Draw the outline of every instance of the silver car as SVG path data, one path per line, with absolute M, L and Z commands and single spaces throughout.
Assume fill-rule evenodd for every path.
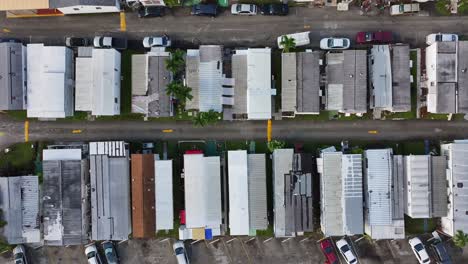
M 17 264 L 28 264 L 27 257 L 26 258 L 26 253 L 25 249 L 23 245 L 18 245 L 13 249 L 14 259 L 14 263 Z
M 350 40 L 347 38 L 325 38 L 320 41 L 320 48 L 326 50 L 339 50 L 348 49 L 350 46 Z
M 188 264 L 190 263 L 183 241 L 177 241 L 173 244 L 173 248 L 178 264 Z
M 170 47 L 171 45 L 171 41 L 168 36 L 165 35 L 163 36 L 145 37 L 143 40 L 143 45 L 145 48 L 158 47 Z
M 256 15 L 257 13 L 257 6 L 253 4 L 233 4 L 231 7 L 231 14 L 236 15 L 250 15 L 248 16 Z

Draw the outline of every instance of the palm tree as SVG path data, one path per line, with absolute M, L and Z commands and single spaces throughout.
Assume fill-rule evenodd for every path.
M 282 36 L 282 38 L 280 44 L 282 47 L 283 45 L 283 52 L 286 53 L 290 52 L 290 51 L 296 47 L 295 39 L 291 37 L 286 36 Z
M 200 112 L 193 118 L 193 122 L 195 126 L 203 127 L 203 126 L 211 124 L 214 124 L 218 122 L 220 118 L 220 114 L 214 111 L 214 110 L 210 110 L 207 112 Z
M 193 97 L 191 93 L 191 88 L 184 85 L 179 81 L 173 81 L 167 85 L 166 90 L 167 95 L 173 96 L 173 97 L 177 99 L 183 103 L 188 99 L 191 100 Z
M 462 230 L 458 230 L 453 239 L 455 245 L 461 248 L 465 247 L 468 242 L 468 234 L 465 234 Z
M 177 50 L 173 52 L 169 58 L 165 60 L 166 68 L 174 74 L 176 74 L 180 72 L 182 70 L 185 63 L 185 58 L 184 60 L 185 53 L 184 51 L 177 49 Z
M 286 144 L 284 141 L 274 140 L 273 140 L 269 142 L 268 141 L 267 146 L 268 148 L 271 153 L 273 153 L 275 149 L 277 149 L 284 148 Z

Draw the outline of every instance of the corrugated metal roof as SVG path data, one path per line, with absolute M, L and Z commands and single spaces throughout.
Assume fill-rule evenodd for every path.
M 147 58 L 147 54 L 135 54 L 137 55 L 132 55 L 132 95 L 138 95 L 142 96 L 147 95 L 147 89 L 148 71 Z
M 91 111 L 92 107 L 91 92 L 92 94 L 93 77 L 92 58 L 87 57 L 83 58 L 77 57 L 76 60 L 76 74 L 75 97 L 75 110 L 80 111 Z
M 48 118 L 62 118 L 73 115 L 73 51 L 65 47 L 56 47 L 52 46 L 46 47 L 42 44 L 28 44 L 27 49 L 27 95 L 28 99 L 27 110 L 27 117 Z
M 156 214 L 156 230 L 169 230 L 174 228 L 173 195 L 173 184 L 172 180 L 173 174 L 172 160 L 155 160 L 155 192 Z
M 404 112 L 411 111 L 411 82 L 410 77 L 411 73 L 410 68 L 409 45 L 405 44 L 397 44 L 391 46 L 392 58 L 392 87 L 393 89 L 392 94 L 393 112 Z
M 233 110 L 233 114 L 241 115 L 247 113 L 247 54 L 239 54 L 236 50 L 236 54 L 232 55 L 232 76 L 235 81 L 234 90 L 234 104 L 232 108 Z
M 297 87 L 296 64 L 296 53 L 282 53 L 281 78 L 281 112 L 290 112 L 294 113 L 297 108 Z
M 266 165 L 265 154 L 250 154 L 247 156 L 248 168 L 248 185 L 249 213 L 249 217 L 250 221 L 249 224 L 251 230 L 264 230 L 268 228 L 267 207 L 266 173 Z
M 3 220 L 7 222 L 6 226 L 3 227 L 4 230 L 3 235 L 9 244 L 38 243 L 41 241 L 39 219 L 39 184 L 37 176 L 17 176 L 13 177 L 0 177 L 0 205 L 3 215 Z
M 395 221 L 395 219 L 404 219 L 405 208 L 408 206 L 405 202 L 405 182 L 404 167 L 403 156 L 399 155 L 393 156 L 392 180 L 392 217 Z
M 24 102 L 24 82 L 26 79 L 25 73 L 26 61 L 25 47 L 20 43 L 3 42 L 5 43 L 0 43 L 0 110 L 21 110 L 25 107 Z
M 92 155 L 107 155 L 111 157 L 123 157 L 127 156 L 128 152 L 126 144 L 124 141 L 106 141 L 102 142 L 90 142 L 89 145 L 89 154 Z
M 92 225 L 91 240 L 126 240 L 131 232 L 130 188 L 129 175 L 129 163 L 126 157 L 121 158 L 111 157 L 104 155 L 90 155 L 91 189 L 91 199 Z
M 458 74 L 457 72 L 458 82 L 458 107 L 457 111 L 460 113 L 468 113 L 468 77 L 466 71 L 468 68 L 468 41 L 458 41 L 458 52 L 457 50 L 458 56 L 457 60 L 458 64 L 457 66 Z
M 390 54 L 390 50 L 388 45 L 373 45 L 371 52 L 371 58 L 372 66 L 371 64 L 372 85 L 371 108 L 380 108 L 385 109 L 391 111 L 393 104 L 392 100 L 393 96 L 392 93 L 392 76 Z
M 229 219 L 230 235 L 248 235 L 250 230 L 249 223 L 249 197 L 248 174 L 247 151 L 243 150 L 237 151 L 228 151 L 228 171 L 229 179 L 228 183 L 229 189 Z
M 303 52 L 297 53 L 297 110 L 298 114 L 305 113 L 319 113 L 320 109 L 320 67 L 319 63 L 320 61 L 321 53 L 317 51 L 312 52 Z
M 351 235 L 364 233 L 363 206 L 363 191 L 362 184 L 363 186 L 362 165 L 362 158 L 360 154 L 348 154 L 342 156 L 342 164 L 341 168 L 344 202 L 344 208 L 343 212 L 345 221 L 343 221 L 343 228 L 344 234 Z
M 285 201 L 284 192 L 285 188 L 284 175 L 289 173 L 292 169 L 293 157 L 294 152 L 293 149 L 276 149 L 273 153 L 273 199 L 274 221 L 274 229 L 275 237 L 284 237 L 293 235 L 286 233 L 285 205 Z
M 446 177 L 447 159 L 445 156 L 431 156 L 431 171 L 432 201 L 432 217 L 440 217 L 447 216 L 447 181 Z
M 200 88 L 199 81 L 199 55 L 198 50 L 187 50 L 186 63 L 186 85 L 192 89 L 192 93 L 193 98 L 191 100 L 187 100 L 185 108 L 189 110 L 193 109 L 195 110 L 199 110 L 199 100 L 200 102 L 199 93 Z
M 155 159 L 154 154 L 131 154 L 131 177 L 132 199 L 132 235 L 136 238 L 153 238 L 155 234 L 156 221 L 155 214 L 155 174 L 154 161 Z
M 203 227 L 219 229 L 222 221 L 221 210 L 221 193 L 220 170 L 220 157 L 205 157 L 201 154 L 185 154 L 184 158 L 185 190 L 186 228 L 196 228 Z
M 248 119 L 253 120 L 262 120 L 271 118 L 271 52 L 271 48 L 257 48 L 253 49 L 249 48 L 247 55 L 247 109 Z
M 430 155 L 422 155 L 416 156 L 412 155 L 405 157 L 406 178 L 407 200 L 407 209 L 406 211 L 407 215 L 413 218 L 431 218 L 430 209 L 430 174 Z
M 121 74 L 121 53 L 114 49 L 93 49 L 92 57 L 93 79 L 93 84 L 91 100 L 92 102 L 92 114 L 98 116 L 111 116 L 120 114 L 120 106 L 121 100 L 120 96 Z

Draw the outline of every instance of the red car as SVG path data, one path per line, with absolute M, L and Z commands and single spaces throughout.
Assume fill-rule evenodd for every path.
M 356 42 L 357 44 L 376 43 L 389 43 L 393 41 L 393 37 L 392 32 L 386 31 L 379 31 L 377 32 L 358 32 L 356 36 Z
M 322 251 L 326 258 L 326 263 L 329 264 L 338 264 L 339 262 L 338 256 L 336 255 L 335 250 L 331 241 L 329 240 L 331 239 L 325 239 L 321 241 L 320 242 L 320 247 Z

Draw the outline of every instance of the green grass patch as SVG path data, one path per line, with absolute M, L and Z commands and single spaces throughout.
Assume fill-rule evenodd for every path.
M 120 120 L 124 121 L 125 120 L 143 120 L 144 116 L 143 114 L 137 113 L 122 113 L 121 115 L 109 116 L 102 116 L 96 117 L 96 120 L 107 121 Z
M 256 230 L 256 236 L 263 237 L 273 237 L 274 235 L 273 225 L 270 224 L 266 230 Z
M 132 91 L 131 87 L 132 83 L 131 79 L 132 77 L 132 55 L 140 53 L 133 50 L 125 50 L 122 52 L 121 69 L 122 80 L 121 83 L 121 114 L 126 114 L 131 113 Z
M 413 141 L 411 142 L 404 142 L 399 144 L 400 150 L 401 151 L 400 153 L 404 155 L 424 155 L 425 153 L 425 145 L 424 141 Z
M 436 219 L 413 219 L 405 215 L 405 230 L 407 234 L 422 234 L 431 232 L 435 230 L 437 225 L 437 221 Z M 426 230 L 424 230 L 424 221 L 426 220 L 427 221 L 426 228 Z
M 440 120 L 448 120 L 448 114 L 440 114 L 430 113 L 428 112 L 425 117 L 425 119 Z
M 59 121 L 63 120 L 68 121 L 86 121 L 88 118 L 88 112 L 82 111 L 75 111 L 73 116 L 69 117 L 67 117 L 64 119 L 56 119 Z
M 5 176 L 18 175 L 26 175 L 34 173 L 34 162 L 36 155 L 36 149 L 33 143 L 20 143 L 9 147 L 10 151 L 8 153 L 2 152 L 0 154 L 0 170 L 1 174 Z
M 174 228 L 170 230 L 160 230 L 156 233 L 156 237 L 159 238 L 171 238 L 178 239 L 179 237 L 179 230 L 180 224 L 178 220 L 174 221 Z M 177 220 L 177 217 L 176 218 Z
M 10 111 L 5 111 L 9 117 L 15 120 L 26 120 L 27 118 L 27 111 L 25 110 L 8 110 Z

